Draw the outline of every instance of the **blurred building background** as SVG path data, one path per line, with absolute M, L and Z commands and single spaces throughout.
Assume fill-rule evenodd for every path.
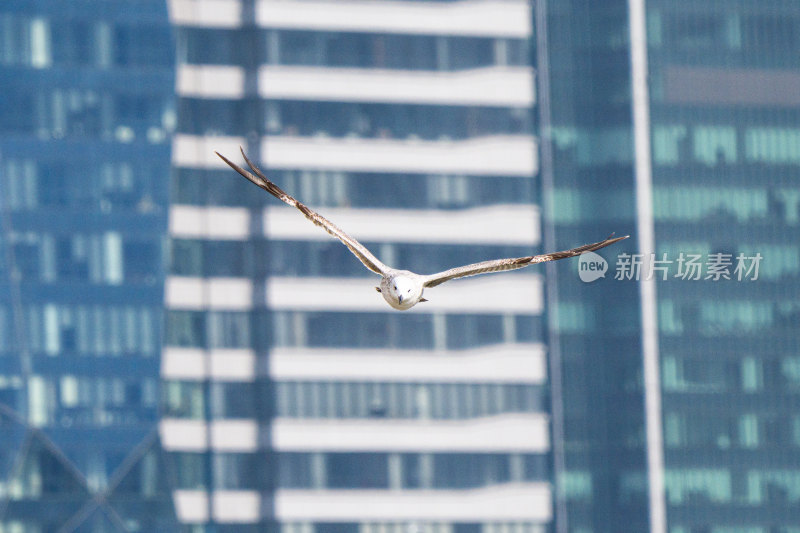
M 666 528 L 671 532 L 728 531 L 798 532 L 800 523 L 800 343 L 800 244 L 798 223 L 800 143 L 800 5 L 790 1 L 712 3 L 704 5 L 656 0 L 648 2 L 639 24 L 646 25 L 650 83 L 645 96 L 650 117 L 635 116 L 635 134 L 648 142 L 636 142 L 637 167 L 648 149 L 652 161 L 649 179 L 637 168 L 637 183 L 650 181 L 652 222 L 656 256 L 677 262 L 681 254 L 724 254 L 731 260 L 730 280 L 696 282 L 673 279 L 656 283 L 656 291 L 642 303 L 658 330 L 644 331 L 645 359 L 661 362 L 662 413 L 647 413 L 652 439 L 658 415 L 662 420 Z M 740 281 L 735 269 L 738 256 L 762 257 L 757 281 Z M 650 456 L 651 473 L 659 474 L 658 458 Z M 632 42 L 634 52 L 646 43 Z M 670 274 L 678 275 L 676 263 Z
M 530 58 L 532 14 L 527 1 L 449 2 L 251 1 L 215 3 L 171 1 L 178 51 L 178 128 L 173 144 L 174 175 L 170 217 L 171 263 L 166 287 L 167 321 L 163 366 L 165 411 L 160 432 L 179 474 L 174 500 L 180 520 L 202 531 L 262 531 L 271 526 L 287 532 L 544 532 L 552 521 L 542 272 L 532 271 L 465 280 L 430 291 L 427 302 L 408 313 L 394 312 L 372 288 L 378 281 L 337 241 L 235 174 L 214 155 L 215 149 L 240 162 L 239 145 L 278 183 L 360 239 L 389 265 L 430 273 L 492 257 L 523 256 L 540 247 L 536 141 L 533 133 L 534 79 Z
M 800 7 L 792 0 L 694 2 L 471 0 L 222 0 L 13 2 L 0 12 L 0 533 L 63 531 L 333 532 L 800 533 L 800 331 L 798 222 L 800 218 Z M 393 312 L 370 286 L 377 281 L 341 245 L 223 165 L 213 150 L 239 161 L 239 144 L 282 186 L 362 240 L 387 264 L 427 273 L 482 259 L 576 246 L 616 232 L 633 238 L 601 252 L 610 265 L 605 279 L 583 283 L 574 260 L 440 286 L 410 313 Z M 729 280 L 684 280 L 688 254 L 698 255 L 704 279 L 713 253 L 728 261 Z M 637 280 L 614 280 L 619 260 L 651 250 L 664 270 L 627 272 Z M 761 257 L 756 281 L 736 273 L 737 255 Z
M 162 245 L 166 224 L 171 131 L 174 120 L 174 76 L 171 31 L 163 1 L 97 1 L 65 2 L 52 0 L 33 2 L 11 1 L 0 4 L 0 532 L 104 531 L 163 531 L 177 528 L 160 457 L 158 438 L 159 374 L 163 292 Z
M 547 282 L 548 342 L 553 400 L 554 461 L 557 487 L 556 528 L 557 533 L 638 532 L 648 531 L 648 495 L 642 378 L 642 355 L 639 283 L 613 280 L 617 255 L 637 252 L 636 196 L 633 161 L 628 1 L 591 2 L 579 0 L 536 3 L 536 61 L 540 92 L 540 141 L 544 244 L 547 249 L 574 242 L 588 242 L 610 233 L 629 234 L 633 237 L 599 253 L 609 261 L 607 276 L 588 284 L 579 280 L 576 262 L 557 262 L 546 265 Z
M 552 231 L 558 243 L 593 239 L 598 228 L 635 233 L 639 243 L 621 246 L 618 253 L 655 252 L 658 270 L 649 282 L 645 267 L 638 282 L 604 279 L 588 287 L 573 274 L 548 273 L 549 348 L 560 356 L 561 381 L 552 376 L 553 389 L 563 389 L 564 415 L 563 460 L 557 434 L 553 434 L 559 485 L 556 520 L 558 531 L 643 531 L 679 533 L 786 533 L 798 531 L 800 516 L 800 438 L 798 417 L 800 346 L 798 217 L 800 148 L 800 8 L 796 2 L 668 2 L 655 0 L 599 3 L 580 1 L 548 2 L 538 36 L 542 123 L 541 161 L 545 245 Z M 761 258 L 757 281 L 736 272 L 738 255 Z M 701 280 L 682 279 L 681 254 L 700 257 Z M 730 280 L 707 279 L 712 254 L 722 254 Z

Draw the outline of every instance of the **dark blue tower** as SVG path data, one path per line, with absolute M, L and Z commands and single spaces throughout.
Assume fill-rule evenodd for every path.
M 5 1 L 0 8 L 0 381 L 0 531 L 170 531 L 174 513 L 169 495 L 162 490 L 163 477 L 156 427 L 159 399 L 158 382 L 163 291 L 162 244 L 166 220 L 174 75 L 171 33 L 164 1 Z

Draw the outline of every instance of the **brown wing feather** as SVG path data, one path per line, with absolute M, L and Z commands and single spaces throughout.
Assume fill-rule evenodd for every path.
M 248 158 L 242 149 L 242 155 L 250 168 L 254 171 L 255 175 L 232 162 L 219 153 L 215 152 L 223 161 L 245 178 L 287 204 L 296 208 L 302 212 L 305 217 L 316 225 L 322 227 L 326 232 L 340 240 L 367 268 L 378 274 L 383 275 L 389 268 L 381 262 L 365 247 L 356 240 L 348 235 L 334 224 L 285 192 L 267 178 Z
M 579 255 L 585 252 L 597 250 L 629 237 L 627 236 L 613 238 L 613 234 L 608 239 L 568 250 L 532 256 L 492 260 L 463 266 L 451 269 L 425 277 L 424 287 L 433 287 L 450 280 L 484 273 L 499 272 L 527 267 L 532 264 L 562 259 Z

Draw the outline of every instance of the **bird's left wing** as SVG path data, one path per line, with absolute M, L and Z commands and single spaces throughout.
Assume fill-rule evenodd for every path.
M 256 175 L 238 166 L 219 153 L 215 152 L 224 162 L 254 184 L 265 190 L 288 205 L 295 207 L 302 212 L 305 217 L 316 225 L 322 227 L 326 232 L 340 240 L 369 270 L 381 275 L 390 269 L 380 261 L 365 247 L 355 239 L 351 237 L 331 222 L 285 192 L 267 178 L 248 158 L 242 148 L 242 155 L 249 166 Z
M 499 272 L 527 267 L 532 264 L 562 259 L 579 255 L 585 252 L 598 250 L 630 236 L 615 237 L 611 235 L 608 239 L 568 250 L 532 256 L 492 260 L 458 267 L 424 277 L 423 287 L 434 287 L 449 280 L 486 273 Z

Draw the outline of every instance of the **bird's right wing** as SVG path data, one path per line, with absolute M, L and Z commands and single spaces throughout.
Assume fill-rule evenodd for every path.
M 384 274 L 390 269 L 380 261 L 365 247 L 355 239 L 348 235 L 331 222 L 285 192 L 267 178 L 247 157 L 242 148 L 242 154 L 246 162 L 256 175 L 238 166 L 219 153 L 215 152 L 222 160 L 244 177 L 256 185 L 265 190 L 288 205 L 295 207 L 302 212 L 305 217 L 316 225 L 320 226 L 327 232 L 338 239 L 370 270 L 380 275 Z
M 481 274 L 524 268 L 532 264 L 562 259 L 579 255 L 585 252 L 597 250 L 629 237 L 627 236 L 613 238 L 613 234 L 607 239 L 568 250 L 532 256 L 491 260 L 450 269 L 433 275 L 425 276 L 424 287 L 434 287 L 440 284 L 453 279 Z

